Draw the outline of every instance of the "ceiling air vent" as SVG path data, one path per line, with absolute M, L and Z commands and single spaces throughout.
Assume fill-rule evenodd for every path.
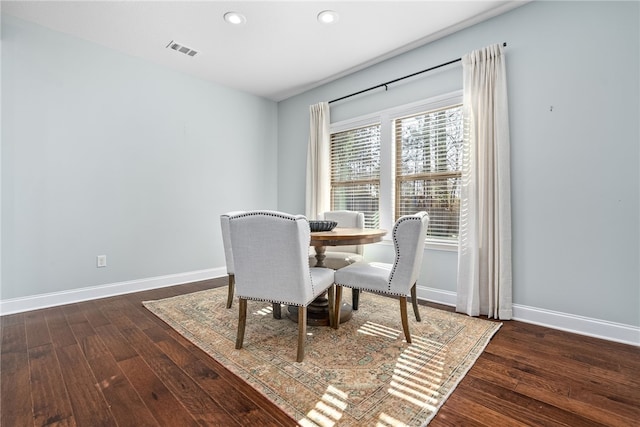
M 196 55 L 198 52 L 190 48 L 175 42 L 172 40 L 166 47 L 177 51 L 192 57 Z

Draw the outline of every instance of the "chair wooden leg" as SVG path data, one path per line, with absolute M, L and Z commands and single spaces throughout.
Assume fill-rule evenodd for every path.
M 247 300 L 245 299 L 239 298 L 239 317 L 236 344 L 235 349 L 241 349 L 243 345 L 243 341 L 244 337 L 246 323 L 247 305 Z
M 296 362 L 302 362 L 304 358 L 305 350 L 306 333 L 307 319 L 307 306 L 298 307 L 298 333 L 297 356 Z
M 273 318 L 276 319 L 280 319 L 282 318 L 281 311 L 281 304 L 279 303 L 272 303 Z
M 340 314 L 342 302 L 342 295 L 343 287 L 338 285 L 336 285 L 335 297 L 334 306 L 334 316 L 335 322 L 334 329 L 338 329 L 340 322 Z
M 416 321 L 421 322 L 421 319 L 418 307 L 417 294 L 417 288 L 415 282 L 413 286 L 411 289 L 411 296 L 413 309 L 416 319 Z
M 359 301 L 360 291 L 359 289 L 352 289 L 352 309 L 354 310 L 358 310 Z
M 407 343 L 411 344 L 411 339 L 408 322 L 407 309 L 407 297 L 400 297 L 400 308 L 402 324 L 403 329 L 405 337 Z
M 229 274 L 228 277 L 228 296 L 226 308 L 228 309 L 232 307 L 233 300 L 234 294 L 235 282 L 235 278 L 234 274 Z
M 334 311 L 335 303 L 335 283 L 328 288 L 328 305 L 329 323 L 332 328 L 337 329 L 336 325 L 335 310 Z

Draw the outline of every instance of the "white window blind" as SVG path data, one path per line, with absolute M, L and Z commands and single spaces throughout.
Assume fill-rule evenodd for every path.
M 363 212 L 365 216 L 365 228 L 380 228 L 379 212 L 380 178 L 380 124 L 374 124 L 331 134 L 331 210 L 350 210 Z
M 382 228 L 391 231 L 397 218 L 405 214 L 412 214 L 424 210 L 430 214 L 430 226 L 428 230 L 426 243 L 431 249 L 456 250 L 458 243 L 463 126 L 462 113 L 462 90 L 432 97 L 421 101 L 367 114 L 331 124 L 331 210 L 345 209 L 365 212 L 365 227 Z
M 395 218 L 423 210 L 429 212 L 430 220 L 427 239 L 449 242 L 457 242 L 460 204 L 460 187 L 462 156 L 463 123 L 462 118 L 462 106 L 455 106 L 399 118 L 394 121 L 394 133 L 396 148 L 395 189 Z

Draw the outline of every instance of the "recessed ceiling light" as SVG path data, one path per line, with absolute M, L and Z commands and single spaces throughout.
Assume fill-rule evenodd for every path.
M 236 12 L 228 12 L 224 14 L 224 20 L 229 23 L 231 24 L 238 25 L 246 23 L 246 17 L 240 13 Z
M 339 16 L 337 12 L 330 10 L 327 10 L 320 12 L 317 17 L 317 19 L 320 23 L 327 24 L 331 24 L 336 22 L 339 20 Z

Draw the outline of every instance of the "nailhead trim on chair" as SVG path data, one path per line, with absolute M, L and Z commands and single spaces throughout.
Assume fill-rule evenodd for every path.
M 250 297 L 246 297 L 238 295 L 237 297 L 243 299 L 257 301 L 274 303 L 295 306 L 303 306 L 297 303 L 290 302 L 284 301 L 279 301 L 266 299 L 262 299 Z M 306 304 L 304 306 L 308 305 L 314 300 L 312 299 Z
M 267 299 L 262 299 L 251 297 L 246 297 L 239 295 L 236 296 L 239 298 L 256 301 L 277 303 L 286 305 L 297 306 L 307 306 L 316 299 L 314 298 L 313 298 L 305 303 L 306 304 L 300 304 L 292 302 L 282 301 L 273 300 Z M 401 296 L 403 295 L 398 295 Z
M 417 220 L 421 221 L 422 219 L 416 216 L 408 216 L 398 220 L 394 226 L 393 233 L 393 237 L 395 249 L 398 255 L 396 261 L 393 266 L 392 270 L 389 276 L 389 281 L 388 290 L 390 293 L 391 284 L 396 268 L 397 262 L 401 255 L 399 249 L 397 241 L 395 237 L 396 230 L 401 223 L 408 220 Z M 406 296 L 401 294 L 397 294 L 395 295 Z
M 299 219 L 307 219 L 302 216 L 298 216 L 294 215 L 288 216 L 281 215 L 280 213 L 273 211 L 249 211 L 235 216 L 232 218 L 237 218 L 249 216 L 255 216 L 260 215 L 277 217 L 280 218 L 295 221 Z

